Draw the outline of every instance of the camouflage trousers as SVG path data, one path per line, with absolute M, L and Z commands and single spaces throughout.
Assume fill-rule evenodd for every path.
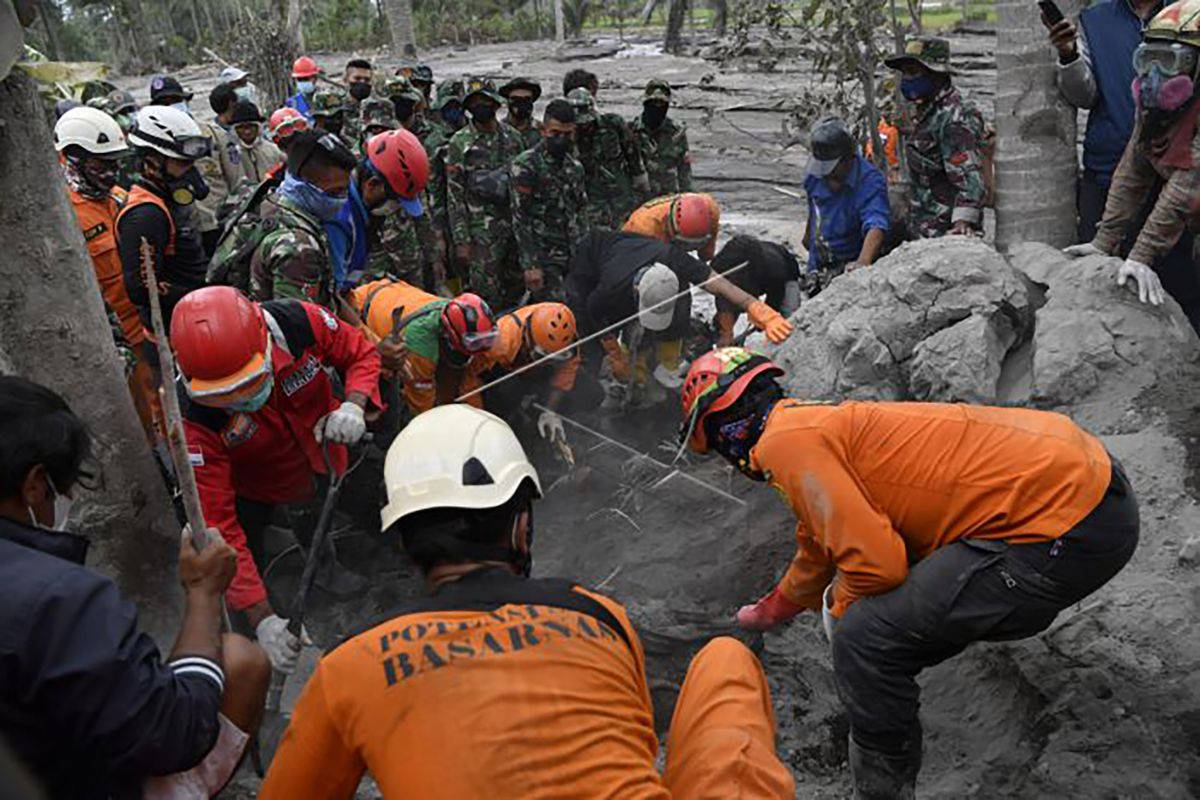
M 612 230 L 618 230 L 624 223 L 628 217 L 638 206 L 637 197 L 631 193 L 625 193 L 617 195 L 593 197 L 589 195 L 588 210 L 589 219 L 593 227 L 606 228 Z
M 519 265 L 516 241 L 510 231 L 498 232 L 485 237 L 476 238 L 471 244 L 471 259 L 469 264 L 460 266 L 460 274 L 465 275 L 464 291 L 469 291 L 479 295 L 489 304 L 494 312 L 516 307 L 525 291 L 523 273 Z

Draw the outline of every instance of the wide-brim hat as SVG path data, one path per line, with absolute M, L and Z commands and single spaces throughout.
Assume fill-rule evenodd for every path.
M 885 59 L 885 66 L 898 71 L 907 65 L 920 65 L 932 72 L 951 76 L 960 74 L 950 66 L 951 49 L 949 40 L 941 37 L 922 36 L 911 39 L 907 44 L 903 53 Z
M 499 94 L 507 99 L 513 90 L 524 89 L 531 91 L 535 102 L 539 99 L 542 93 L 542 88 L 539 82 L 534 79 L 527 77 L 518 77 L 508 81 L 499 88 Z

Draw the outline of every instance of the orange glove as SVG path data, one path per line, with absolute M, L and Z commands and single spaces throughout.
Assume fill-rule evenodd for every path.
M 786 598 L 779 589 L 775 588 L 772 592 L 754 604 L 741 607 L 737 614 L 737 623 L 743 629 L 755 631 L 763 631 L 774 627 L 794 617 L 804 610 L 801 606 L 795 604 Z
M 765 333 L 771 343 L 778 344 L 787 339 L 792 332 L 793 328 L 779 313 L 762 301 L 756 299 L 746 309 L 747 315 L 754 326 Z
M 616 337 L 606 337 L 600 340 L 603 347 L 610 359 L 614 379 L 626 384 L 630 380 L 631 374 L 629 359 L 625 351 L 621 346 Z

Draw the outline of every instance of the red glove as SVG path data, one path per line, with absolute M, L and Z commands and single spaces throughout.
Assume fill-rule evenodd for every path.
M 774 627 L 792 618 L 802 612 L 804 608 L 788 600 L 779 589 L 775 588 L 772 592 L 754 604 L 743 606 L 737 613 L 737 624 L 744 629 L 755 631 L 763 631 Z

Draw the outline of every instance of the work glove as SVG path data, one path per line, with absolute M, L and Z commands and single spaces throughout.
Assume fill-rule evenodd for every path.
M 1149 266 L 1127 258 L 1119 268 L 1117 282 L 1119 286 L 1125 286 L 1130 278 L 1135 278 L 1137 285 L 1139 300 L 1143 303 L 1149 303 L 1156 306 L 1161 305 L 1165 299 L 1165 293 L 1159 277 Z
M 355 403 L 348 401 L 344 401 L 339 408 L 320 420 L 314 428 L 314 436 L 319 444 L 327 438 L 330 442 L 344 444 L 355 444 L 362 438 L 366 431 L 366 424 L 363 409 Z
M 613 378 L 622 383 L 626 383 L 630 380 L 631 374 L 630 362 L 627 354 L 615 337 L 606 337 L 600 341 L 609 358 Z
M 833 601 L 833 590 L 834 586 L 832 582 L 826 589 L 823 595 L 822 610 L 822 624 L 826 639 L 832 646 L 834 634 L 838 620 L 832 613 L 831 608 Z
M 786 598 L 777 587 L 770 594 L 751 605 L 743 606 L 737 613 L 736 617 L 738 625 L 744 629 L 754 631 L 763 631 L 774 627 L 792 618 L 804 610 L 801 606 L 797 605 Z
M 1107 255 L 1092 243 L 1088 242 L 1069 246 L 1063 249 L 1063 253 L 1068 256 L 1076 258 L 1080 258 L 1097 255 Z
M 544 439 L 551 442 L 561 441 L 566 442 L 565 431 L 561 417 L 557 413 L 547 410 L 541 413 L 537 420 L 537 427 L 539 434 Z
M 748 317 L 754 326 L 765 333 L 769 341 L 774 344 L 778 344 L 786 340 L 793 330 L 792 326 L 776 311 L 762 301 L 756 299 L 746 309 Z
M 260 621 L 256 627 L 256 638 L 267 654 L 273 669 L 284 674 L 291 674 L 295 669 L 303 641 L 291 633 L 287 627 L 289 621 L 273 614 Z M 307 634 L 302 629 L 302 636 L 307 640 Z

